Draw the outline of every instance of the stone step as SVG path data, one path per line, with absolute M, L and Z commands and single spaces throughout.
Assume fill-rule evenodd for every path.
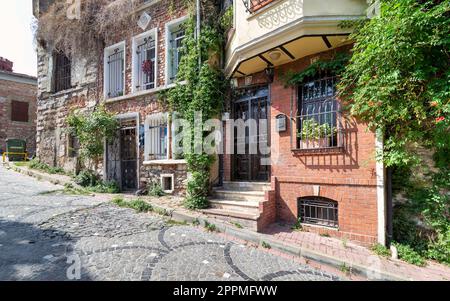
M 210 202 L 212 209 L 222 209 L 220 210 L 239 212 L 252 214 L 257 215 L 259 215 L 259 202 L 253 201 L 237 201 L 227 200 L 215 199 L 211 199 Z
M 214 189 L 214 198 L 225 200 L 238 201 L 252 201 L 257 202 L 264 201 L 265 192 L 263 191 L 246 191 L 230 190 Z
M 224 190 L 228 190 L 249 191 L 265 191 L 270 189 L 270 183 L 264 182 L 242 182 L 228 181 L 224 181 L 222 189 Z
M 205 209 L 200 211 L 205 214 L 209 217 L 223 222 L 224 221 L 236 225 L 238 224 L 243 227 L 257 232 L 258 226 L 258 221 L 259 215 L 231 210 L 217 209 L 212 208 L 210 209 Z

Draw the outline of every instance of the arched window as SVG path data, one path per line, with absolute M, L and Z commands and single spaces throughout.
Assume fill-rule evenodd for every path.
M 302 223 L 309 224 L 338 228 L 338 203 L 330 199 L 325 198 L 321 197 L 305 197 L 298 199 L 298 215 Z

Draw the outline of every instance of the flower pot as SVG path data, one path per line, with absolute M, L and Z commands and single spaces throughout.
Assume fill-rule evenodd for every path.
M 300 141 L 300 148 L 303 149 L 311 149 L 326 148 L 330 146 L 330 139 L 328 138 L 320 138 L 316 139 L 304 139 Z

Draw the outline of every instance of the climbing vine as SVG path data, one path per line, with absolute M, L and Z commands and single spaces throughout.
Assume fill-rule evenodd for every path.
M 83 112 L 71 111 L 66 120 L 69 133 L 78 139 L 80 148 L 80 157 L 84 160 L 95 163 L 103 156 L 105 138 L 108 142 L 115 136 L 118 128 L 118 122 L 113 113 L 107 111 L 103 106 L 99 106 L 92 112 Z
M 330 72 L 335 75 L 340 75 L 344 70 L 350 59 L 351 55 L 346 52 L 337 52 L 331 59 L 325 60 L 319 60 L 313 63 L 303 70 L 299 72 L 294 72 L 290 71 L 283 76 L 287 85 L 292 86 L 297 85 L 305 80 L 305 79 L 313 77 L 322 71 L 326 71 Z
M 386 137 L 382 157 L 387 166 L 394 167 L 393 187 L 406 196 L 406 200 L 398 203 L 394 208 L 394 239 L 407 247 L 399 248 L 399 255 L 410 247 L 422 256 L 450 264 L 450 160 L 449 155 L 450 149 L 450 0 L 435 1 L 425 0 L 381 0 L 381 14 L 369 20 L 350 22 L 342 25 L 356 28 L 350 38 L 355 41 L 352 57 L 342 75 L 339 87 L 341 97 L 349 103 L 351 114 L 368 124 L 371 129 L 381 129 Z M 434 153 L 434 162 L 431 158 Z
M 194 123 L 195 115 L 201 112 L 203 121 L 212 118 L 217 117 L 220 112 L 224 97 L 224 79 L 223 74 L 218 65 L 223 37 L 223 28 L 218 24 L 219 12 L 215 1 L 202 1 L 202 17 L 201 33 L 197 40 L 196 34 L 195 11 L 192 5 L 190 17 L 185 26 L 186 37 L 183 41 L 183 54 L 178 71 L 176 86 L 162 95 L 162 98 L 166 100 L 170 111 L 177 112 L 179 117 L 189 122 L 191 130 L 192 151 L 203 144 L 203 139 L 208 133 L 204 131 L 202 137 L 194 136 L 194 128 L 199 125 Z M 188 170 L 191 174 L 187 187 L 187 195 L 185 206 L 191 209 L 199 209 L 208 207 L 207 197 L 210 189 L 210 169 L 215 160 L 215 155 L 207 154 L 203 149 L 201 153 L 191 152 L 183 154 L 187 161 Z

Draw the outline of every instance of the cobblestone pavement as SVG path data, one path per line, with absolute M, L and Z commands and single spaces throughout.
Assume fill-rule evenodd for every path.
M 4 169 L 0 166 L 0 267 L 0 280 L 200 280 L 340 280 L 335 276 L 312 268 L 290 260 L 247 246 L 241 245 L 216 234 L 206 232 L 199 228 L 191 226 L 172 225 L 159 216 L 148 214 L 137 214 L 134 210 L 118 207 L 94 197 L 86 196 L 70 196 L 51 192 L 62 188 Z

